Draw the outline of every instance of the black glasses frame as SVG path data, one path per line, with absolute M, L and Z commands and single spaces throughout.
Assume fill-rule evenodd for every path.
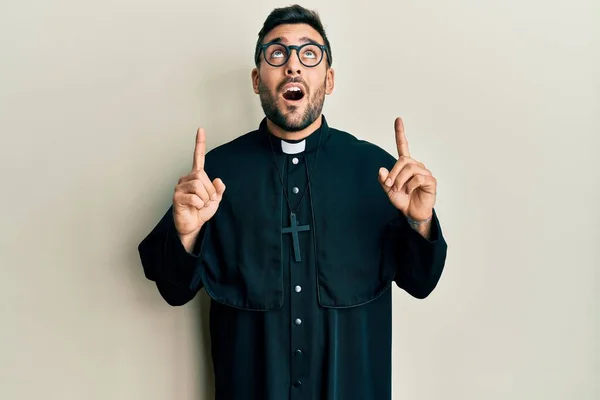
M 288 61 L 292 53 L 292 50 L 296 50 L 296 54 L 300 63 L 304 66 L 308 68 L 312 68 L 318 66 L 322 61 L 326 53 L 327 54 L 328 62 L 330 58 L 329 53 L 327 46 L 317 43 L 309 42 L 299 46 L 295 45 L 286 45 L 282 43 L 278 42 L 270 42 L 264 44 L 260 46 L 260 50 L 263 56 L 263 59 L 270 65 L 275 67 L 279 67 L 285 65 Z M 300 53 L 302 49 L 307 46 L 317 46 L 322 50 L 321 57 L 318 62 L 314 65 L 308 65 L 303 62 L 300 57 Z M 287 57 L 283 60 L 281 64 L 273 64 L 268 61 L 266 54 L 266 49 L 272 45 L 277 45 L 281 46 L 285 48 L 287 52 Z

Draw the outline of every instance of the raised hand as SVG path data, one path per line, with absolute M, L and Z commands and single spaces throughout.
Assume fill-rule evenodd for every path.
M 197 130 L 192 170 L 189 174 L 180 178 L 174 190 L 173 203 L 173 211 L 175 226 L 185 247 L 189 251 L 189 245 L 193 243 L 203 225 L 215 215 L 225 190 L 225 186 L 221 179 L 217 178 L 211 182 L 204 169 L 206 150 L 206 136 L 203 128 Z
M 437 182 L 430 172 L 423 164 L 411 158 L 405 133 L 402 119 L 398 117 L 395 121 L 395 135 L 399 159 L 390 171 L 382 167 L 379 172 L 379 180 L 393 205 L 408 217 L 417 221 L 424 221 L 432 216 L 436 198 Z

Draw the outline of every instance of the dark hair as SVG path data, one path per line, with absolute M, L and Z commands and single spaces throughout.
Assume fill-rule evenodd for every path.
M 332 60 L 331 47 L 320 18 L 317 12 L 305 8 L 299 5 L 294 5 L 283 8 L 277 8 L 272 11 L 266 19 L 259 33 L 255 51 L 255 63 L 258 67 L 260 60 L 261 46 L 264 39 L 269 32 L 278 26 L 284 24 L 307 24 L 316 30 L 322 37 L 327 48 L 326 52 L 327 56 L 328 65 L 332 66 Z

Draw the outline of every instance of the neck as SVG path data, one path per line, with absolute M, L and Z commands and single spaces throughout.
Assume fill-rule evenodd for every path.
M 321 114 L 313 123 L 306 128 L 300 131 L 292 132 L 287 131 L 274 124 L 270 119 L 267 119 L 267 126 L 270 132 L 277 137 L 288 140 L 301 140 L 307 137 L 316 130 L 321 127 L 322 123 L 322 119 Z

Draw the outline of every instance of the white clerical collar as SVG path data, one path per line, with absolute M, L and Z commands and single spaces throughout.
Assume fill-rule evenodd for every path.
M 303 140 L 299 142 L 295 143 L 291 143 L 284 140 L 281 140 L 281 147 L 283 152 L 287 154 L 295 154 L 300 153 L 305 151 L 306 147 L 306 140 Z

